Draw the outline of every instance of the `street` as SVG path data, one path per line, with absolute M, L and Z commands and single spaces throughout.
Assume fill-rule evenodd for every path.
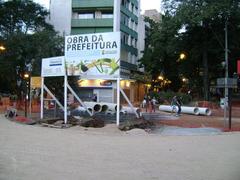
M 118 131 L 114 125 L 108 128 L 97 129 L 74 127 L 66 129 L 59 129 L 36 126 L 25 125 L 7 120 L 2 113 L 0 116 L 0 180 L 67 180 L 121 180 L 145 180 L 150 179 L 155 180 L 159 179 L 164 180 L 240 180 L 240 133 L 224 133 L 220 135 L 188 136 L 168 136 L 149 134 L 133 134 Z

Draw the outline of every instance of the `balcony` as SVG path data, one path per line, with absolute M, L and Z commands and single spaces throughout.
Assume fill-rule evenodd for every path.
M 137 48 L 135 48 L 126 44 L 121 43 L 121 48 L 125 49 L 126 51 L 130 52 L 135 55 L 137 56 L 138 55 L 138 51 Z
M 104 19 L 72 19 L 71 24 L 72 27 L 113 27 L 113 18 L 108 18 Z
M 122 23 L 121 22 L 120 30 L 128 34 L 137 39 L 138 39 L 138 33 L 135 31 L 131 29 L 127 26 Z
M 130 10 L 125 7 L 121 5 L 121 12 L 122 12 L 128 16 L 132 18 L 130 19 L 132 19 L 136 22 L 138 23 L 138 17 L 134 14 L 132 13 L 134 12 L 128 11 Z
M 123 69 L 126 69 L 136 71 L 138 69 L 137 66 L 137 65 L 130 63 L 129 63 L 125 61 L 121 60 L 120 65 Z
M 139 4 L 137 0 L 130 0 L 130 2 L 132 2 L 135 6 L 139 7 Z
M 107 8 L 112 7 L 113 7 L 114 0 L 103 0 L 99 1 L 93 0 L 72 0 L 72 8 L 94 8 L 92 7 L 96 8 L 109 7 Z

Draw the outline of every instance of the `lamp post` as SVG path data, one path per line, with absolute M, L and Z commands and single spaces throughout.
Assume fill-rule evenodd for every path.
M 225 26 L 225 84 L 224 82 L 225 86 L 225 93 L 224 97 L 225 95 L 224 102 L 224 124 L 226 128 L 227 120 L 227 111 L 228 97 L 228 93 L 229 95 L 228 90 L 228 27 L 227 22 L 228 24 L 228 19 L 226 19 Z
M 23 78 L 24 76 L 25 82 L 25 89 L 26 87 L 25 92 L 25 117 L 27 117 L 27 104 L 29 97 L 29 92 L 30 80 L 30 76 L 28 72 L 25 72 Z

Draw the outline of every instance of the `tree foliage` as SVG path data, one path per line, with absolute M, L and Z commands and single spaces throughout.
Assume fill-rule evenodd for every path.
M 61 55 L 63 54 L 63 38 L 56 33 L 51 25 L 47 24 L 45 20 L 48 14 L 47 10 L 32 1 L 24 0 L 20 1 L 15 0 L 4 2 L 0 1 L 0 44 L 5 46 L 6 50 L 0 53 L 0 81 L 1 87 L 0 91 L 7 91 L 12 93 L 16 93 L 17 87 L 17 81 L 21 80 L 24 72 L 28 71 L 29 64 L 32 67 L 32 75 L 40 75 L 41 63 L 42 58 L 43 58 Z M 5 86 L 1 86 L 4 82 Z
M 14 34 L 14 33 L 18 33 L 20 32 L 25 34 L 40 31 L 45 27 L 45 28 L 49 26 L 45 21 L 45 19 L 48 14 L 47 10 L 45 9 L 41 6 L 40 5 L 28 0 L 11 0 L 13 1 L 1 2 L 0 3 L 0 33 L 2 37 L 6 37 L 6 38 Z
M 165 11 L 163 18 L 163 20 L 157 29 L 152 28 L 150 32 L 150 37 L 154 34 L 155 40 L 150 42 L 151 45 L 145 50 L 146 54 L 141 61 L 143 65 L 148 66 L 146 69 L 152 69 L 146 62 L 150 60 L 149 64 L 156 69 L 161 69 L 167 77 L 172 76 L 175 74 L 179 77 L 183 76 L 189 79 L 189 88 L 194 88 L 202 94 L 205 99 L 209 98 L 209 86 L 216 81 L 216 78 L 224 76 L 224 68 L 221 64 L 225 59 L 225 25 L 227 22 L 228 28 L 228 41 L 229 49 L 228 53 L 229 57 L 229 76 L 231 77 L 236 70 L 236 62 L 240 55 L 240 2 L 236 0 L 163 0 L 163 3 Z M 177 55 L 184 51 L 187 55 L 186 60 L 175 63 L 179 56 Z M 160 57 L 162 63 L 157 63 L 150 58 Z M 148 53 L 150 47 L 155 50 L 155 54 Z M 177 85 L 173 82 L 171 88 Z M 167 65 L 163 66 L 165 61 Z M 152 72 L 153 75 L 157 72 Z

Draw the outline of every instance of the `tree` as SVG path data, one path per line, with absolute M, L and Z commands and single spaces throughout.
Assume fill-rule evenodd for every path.
M 41 62 L 42 58 L 43 58 L 61 55 L 63 54 L 63 38 L 59 36 L 54 30 L 53 27 L 45 22 L 45 19 L 48 13 L 44 8 L 37 4 L 30 1 L 22 0 L 24 1 L 14 1 L 0 2 L 0 13 L 1 17 L 5 17 L 0 19 L 0 44 L 3 43 L 6 48 L 5 52 L 0 54 L 0 83 L 5 82 L 6 87 L 1 85 L 0 91 L 9 91 L 16 94 L 17 86 L 17 82 L 22 79 L 23 73 L 28 70 L 26 66 L 33 66 L 32 73 L 34 75 L 40 75 L 41 66 Z
M 224 77 L 224 69 L 221 65 L 224 60 L 224 43 L 225 39 L 224 34 L 225 23 L 227 22 L 229 35 L 229 61 L 229 72 L 231 77 L 236 67 L 236 60 L 239 59 L 240 53 L 239 49 L 240 47 L 240 2 L 237 0 L 225 0 L 221 1 L 215 0 L 163 0 L 163 3 L 165 11 L 162 22 L 160 23 L 158 28 L 153 27 L 148 38 L 151 46 L 147 46 L 145 52 L 146 53 L 141 61 L 147 71 L 152 72 L 152 75 L 162 72 L 170 79 L 171 78 L 180 81 L 181 76 L 189 78 L 189 87 L 194 88 L 207 100 L 209 99 L 209 88 L 211 83 L 215 81 L 217 77 Z M 186 60 L 176 63 L 176 61 L 180 52 L 185 52 L 187 56 Z M 171 83 L 172 89 L 176 89 L 180 87 L 181 82 L 177 83 Z M 154 61 L 154 57 L 157 57 L 158 61 Z
M 187 29 L 183 36 L 184 37 L 182 43 L 184 40 L 186 45 L 185 47 L 188 51 L 192 53 L 194 52 L 193 56 L 197 58 L 198 62 L 203 62 L 199 64 L 200 65 L 195 67 L 199 68 L 198 72 L 203 74 L 203 80 L 202 82 L 203 88 L 204 97 L 207 101 L 209 98 L 209 85 L 211 80 L 217 77 L 221 76 L 221 66 L 219 66 L 224 59 L 224 33 L 225 23 L 228 22 L 233 28 L 229 28 L 229 32 L 233 35 L 234 38 L 230 38 L 229 44 L 234 43 L 239 47 L 239 41 L 237 40 L 240 35 L 232 30 L 236 29 L 239 25 L 239 20 L 238 22 L 235 20 L 239 19 L 239 1 L 231 0 L 226 0 L 222 1 L 212 0 L 211 1 L 205 0 L 192 0 L 188 1 L 184 0 L 179 1 L 177 0 L 174 1 L 164 0 L 164 4 L 169 11 L 174 12 L 174 17 Z M 232 63 L 228 65 L 232 68 L 237 63 Z M 187 59 L 191 62 L 196 60 L 190 59 Z M 233 49 L 237 48 L 230 45 Z M 191 41 L 194 39 L 196 41 Z
M 176 51 L 177 47 L 175 42 L 176 40 L 175 34 L 176 34 L 178 29 L 176 24 L 172 18 L 172 17 L 168 15 L 163 16 L 161 22 L 155 22 L 148 18 L 144 20 L 150 24 L 149 34 L 146 39 L 145 49 L 143 57 L 140 61 L 141 65 L 145 67 L 145 70 L 151 74 L 153 79 L 152 86 L 154 86 L 157 79 L 159 75 L 163 75 L 167 79 L 171 81 L 172 83 L 171 89 L 176 90 L 178 89 L 180 85 L 178 80 L 178 76 L 177 61 L 178 55 Z
M 25 34 L 40 31 L 44 28 L 50 27 L 50 25 L 45 22 L 45 19 L 48 14 L 47 10 L 43 7 L 31 1 L 27 0 L 11 0 L 13 1 L 1 2 L 0 3 L 0 17 L 1 15 L 0 24 L 0 36 L 7 38 L 13 35 L 13 34 L 21 32 Z

